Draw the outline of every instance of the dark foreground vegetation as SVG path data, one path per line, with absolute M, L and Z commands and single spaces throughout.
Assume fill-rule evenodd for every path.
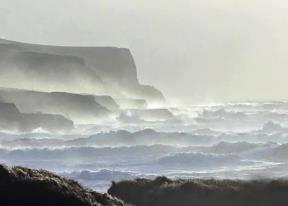
M 113 183 L 108 192 L 113 195 L 123 200 L 128 203 L 139 206 L 288 206 L 288 181 L 284 180 L 259 180 L 255 181 L 211 180 L 176 180 L 174 181 L 164 177 L 159 177 L 154 180 L 140 179 L 133 181 L 124 181 L 117 183 Z
M 0 206 L 120 206 L 124 205 L 121 201 L 106 194 L 101 194 L 88 189 L 84 188 L 75 181 L 63 178 L 44 170 L 36 170 L 20 167 L 15 167 L 11 168 L 1 165 L 0 166 Z
M 117 183 L 113 183 L 107 194 L 101 194 L 83 187 L 75 181 L 66 179 L 44 170 L 35 170 L 22 167 L 7 167 L 0 164 L 0 206 L 124 206 L 124 204 L 119 198 L 132 205 L 141 206 L 288 206 L 288 180 L 258 180 L 252 181 L 200 179 L 188 180 L 172 180 L 165 177 L 159 177 L 154 180 L 142 179 L 137 179 L 133 181 L 124 181 Z

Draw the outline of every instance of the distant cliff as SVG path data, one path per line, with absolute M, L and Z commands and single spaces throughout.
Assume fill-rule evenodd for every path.
M 259 180 L 251 181 L 229 180 L 207 180 L 203 179 L 187 180 L 176 180 L 174 181 L 165 177 L 159 177 L 154 180 L 140 179 L 133 181 L 125 181 L 118 183 L 113 183 L 108 192 L 113 195 L 123 200 L 128 203 L 139 206 L 283 206 L 288 205 L 288 180 Z
M 60 115 L 47 114 L 39 113 L 21 113 L 15 105 L 11 103 L 4 103 L 0 101 L 0 130 L 19 131 L 32 131 L 41 128 L 48 131 L 64 131 L 73 129 L 74 125 L 72 121 L 67 119 Z
M 22 167 L 14 167 L 10 168 L 2 165 L 0 165 L 0 205 L 3 206 L 71 206 L 124 206 L 123 202 L 107 194 L 101 194 L 89 189 L 84 188 L 78 183 L 72 180 L 66 179 L 44 170 L 34 170 Z
M 27 113 L 35 113 L 58 114 L 63 116 L 76 122 L 77 123 L 85 121 L 87 122 L 103 118 L 107 118 L 110 113 L 106 106 L 117 106 L 117 104 L 111 99 L 109 97 L 88 95 L 76 94 L 64 92 L 41 92 L 26 90 L 3 88 L 0 87 L 0 101 L 11 103 L 15 104 L 18 109 L 22 112 Z M 100 102 L 106 105 L 103 106 L 96 101 L 96 98 Z
M 5 40 L 0 40 L 0 86 L 5 87 L 26 89 L 31 90 L 68 92 L 77 93 L 87 93 L 95 95 L 107 95 L 118 98 L 125 98 L 144 99 L 150 102 L 163 102 L 164 98 L 160 91 L 151 86 L 141 85 L 138 80 L 136 66 L 132 55 L 128 49 L 112 47 L 74 47 L 48 46 L 23 43 Z

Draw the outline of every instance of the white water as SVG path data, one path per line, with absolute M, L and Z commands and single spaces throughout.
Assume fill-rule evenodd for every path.
M 152 114 L 135 111 L 124 110 L 117 116 L 100 124 L 79 125 L 76 130 L 68 134 L 56 134 L 46 133 L 40 130 L 31 133 L 13 134 L 4 131 L 0 135 L 0 158 L 2 162 L 11 165 L 22 165 L 37 168 L 43 168 L 51 170 L 68 177 L 76 179 L 85 185 L 104 192 L 113 180 L 117 181 L 139 177 L 151 178 L 158 175 L 164 175 L 174 178 L 188 178 L 192 177 L 211 178 L 234 178 L 239 179 L 288 177 L 288 102 L 246 102 L 217 105 L 198 105 L 182 108 L 170 108 L 166 111 L 156 112 Z

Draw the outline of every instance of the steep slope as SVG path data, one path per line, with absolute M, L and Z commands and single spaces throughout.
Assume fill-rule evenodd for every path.
M 106 194 L 101 194 L 91 190 L 83 188 L 82 186 L 75 181 L 66 179 L 44 170 L 34 170 L 22 167 L 15 167 L 11 168 L 1 165 L 0 166 L 0 205 L 5 206 L 53 206 L 62 206 L 66 205 L 81 206 L 121 206 L 125 205 L 121 201 Z
M 127 49 L 111 47 L 74 47 L 48 46 L 31 44 L 9 41 L 1 39 L 0 42 L 0 73 L 2 77 L 9 77 L 9 79 L 21 80 L 17 85 L 17 87 L 28 89 L 34 89 L 35 87 L 43 91 L 54 91 L 79 92 L 103 95 L 103 94 L 121 98 L 130 98 L 145 99 L 151 102 L 164 102 L 162 93 L 150 86 L 140 84 L 137 78 L 137 72 L 134 60 L 129 50 Z M 14 83 L 1 78 L 1 86 L 8 87 L 16 87 Z
M 110 96 L 94 96 L 95 101 L 104 107 L 105 107 L 110 110 L 119 110 L 120 108 L 116 101 Z

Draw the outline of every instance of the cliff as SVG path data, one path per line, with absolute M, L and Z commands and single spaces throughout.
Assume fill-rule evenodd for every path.
M 0 165 L 0 206 L 62 206 L 66 205 L 81 206 L 124 206 L 123 202 L 107 194 L 101 194 L 91 190 L 84 188 L 78 183 L 72 180 L 66 179 L 44 170 L 34 170 L 22 167 L 12 167 L 12 168 Z
M 53 132 L 70 130 L 74 128 L 74 125 L 72 121 L 67 119 L 60 115 L 56 115 L 39 113 L 21 113 L 15 105 L 11 103 L 6 103 L 0 102 L 0 130 L 21 131 L 32 131 L 41 128 L 48 131 L 53 131 Z
M 37 113 L 58 114 L 63 116 L 76 122 L 77 123 L 85 121 L 87 122 L 107 117 L 111 112 L 105 107 L 98 103 L 98 101 L 106 104 L 112 106 L 116 107 L 117 105 L 113 100 L 108 97 L 102 96 L 98 96 L 96 97 L 92 95 L 76 94 L 64 92 L 41 92 L 25 90 L 16 89 L 0 88 L 0 99 L 3 101 L 15 104 L 20 111 L 26 113 Z
M 131 53 L 128 49 L 112 47 L 75 47 L 53 46 L 30 44 L 11 41 L 0 39 L 0 86 L 7 87 L 14 87 L 17 80 L 17 88 L 34 90 L 36 88 L 41 91 L 54 91 L 80 93 L 88 93 L 96 95 L 107 95 L 119 98 L 125 98 L 144 99 L 150 102 L 163 102 L 164 98 L 160 91 L 151 86 L 141 85 L 138 80 L 136 66 Z

